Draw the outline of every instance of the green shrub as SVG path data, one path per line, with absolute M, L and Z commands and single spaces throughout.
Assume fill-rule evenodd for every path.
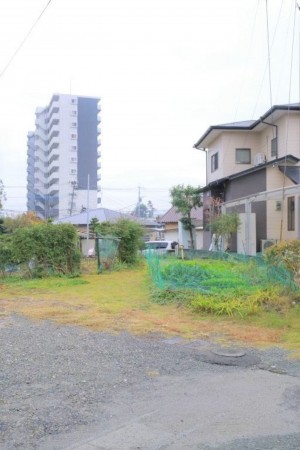
M 138 223 L 132 220 L 128 219 L 119 219 L 116 223 L 104 222 L 100 224 L 95 226 L 95 230 L 100 234 L 104 236 L 109 235 L 114 236 L 120 239 L 118 251 L 118 258 L 121 263 L 125 263 L 130 265 L 138 263 L 138 251 L 141 246 L 141 241 L 144 234 L 143 227 Z
M 13 266 L 15 265 L 15 261 L 13 257 L 13 253 L 11 241 L 11 237 L 7 235 L 2 235 L 0 241 L 0 271 L 2 272 L 2 276 L 8 268 L 9 270 L 9 266 Z
M 46 275 L 59 273 L 66 274 L 72 274 L 78 272 L 80 265 L 80 253 L 77 244 L 77 233 L 74 227 L 69 224 L 60 224 L 56 225 L 46 223 L 39 225 L 16 229 L 12 236 L 12 251 L 14 259 L 28 268 L 28 272 L 30 276 L 41 277 Z
M 265 253 L 265 259 L 268 264 L 275 266 L 279 268 L 286 268 L 293 276 L 296 283 L 300 286 L 300 239 L 297 239 L 289 241 L 283 241 L 279 243 L 268 248 Z

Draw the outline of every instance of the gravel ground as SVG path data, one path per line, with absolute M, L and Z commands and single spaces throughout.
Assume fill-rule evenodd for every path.
M 12 316 L 1 320 L 0 325 L 1 349 L 0 372 L 1 396 L 0 402 L 1 416 L 0 422 L 1 448 L 7 450 L 20 448 L 25 449 L 34 449 L 43 448 L 43 443 L 51 439 L 97 423 L 109 423 L 112 419 L 109 406 L 126 393 L 133 394 L 146 401 L 155 386 L 158 377 L 184 375 L 209 370 L 213 373 L 228 373 L 247 368 L 265 370 L 294 377 L 300 377 L 300 361 L 289 360 L 286 353 L 278 349 L 262 351 L 247 348 L 245 358 L 224 358 L 211 352 L 217 348 L 211 343 L 204 341 L 186 342 L 179 338 L 166 339 L 161 336 L 134 337 L 126 333 L 115 335 L 90 331 L 80 327 L 71 327 L 61 326 L 48 321 L 34 323 L 20 316 Z M 291 401 L 295 401 L 298 407 L 300 403 L 299 390 L 294 393 Z

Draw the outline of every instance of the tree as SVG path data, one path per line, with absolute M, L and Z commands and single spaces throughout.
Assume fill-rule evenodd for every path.
M 103 222 L 99 224 L 96 228 L 96 232 L 103 236 L 107 235 L 114 236 L 120 239 L 119 247 L 118 250 L 120 261 L 125 263 L 132 264 L 136 263 L 137 259 L 138 251 L 141 246 L 142 238 L 144 234 L 144 230 L 142 226 L 138 223 L 133 220 L 127 219 L 120 219 L 114 223 L 108 222 Z
M 132 213 L 133 216 L 140 218 L 153 218 L 154 212 L 154 208 L 152 202 L 149 200 L 147 203 L 147 205 L 143 203 L 140 200 L 137 204 L 133 212 Z
M 183 185 L 176 185 L 170 190 L 170 194 L 172 199 L 172 204 L 176 209 L 177 212 L 181 213 L 182 218 L 180 219 L 182 223 L 184 228 L 189 231 L 190 235 L 192 249 L 195 249 L 193 234 L 193 227 L 191 214 L 193 208 L 200 207 L 203 205 L 202 198 L 202 187 L 194 187 L 190 185 L 185 186 Z
M 231 240 L 232 234 L 238 231 L 240 225 L 240 221 L 239 217 L 237 213 L 234 212 L 232 213 L 223 214 L 216 218 L 212 219 L 210 226 L 212 232 L 214 236 L 214 243 L 217 250 L 222 250 L 219 247 L 219 243 L 221 237 L 223 241 L 226 241 L 226 246 L 230 249 L 231 244 Z
M 100 224 L 99 220 L 97 219 L 99 218 L 93 217 L 90 222 L 90 229 L 94 234 L 97 228 Z
M 4 219 L 4 224 L 7 232 L 12 232 L 17 229 L 20 228 L 28 227 L 34 225 L 40 224 L 42 223 L 41 219 L 38 218 L 34 212 L 26 212 L 28 213 L 21 214 L 14 218 L 8 217 Z
M 222 213 L 222 209 L 223 199 L 219 197 L 210 197 L 206 199 L 204 206 L 204 218 L 206 229 L 210 229 L 213 237 L 211 248 L 213 248 L 218 251 L 222 251 L 225 243 L 226 248 L 230 249 L 232 237 L 232 234 L 236 233 L 240 226 L 240 220 L 238 214 L 235 212 L 226 213 Z

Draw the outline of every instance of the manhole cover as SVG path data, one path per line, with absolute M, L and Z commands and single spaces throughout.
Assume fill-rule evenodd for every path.
M 245 356 L 246 353 L 240 350 L 231 349 L 228 349 L 224 350 L 211 350 L 212 353 L 218 356 L 227 357 L 235 357 L 233 358 L 241 357 Z

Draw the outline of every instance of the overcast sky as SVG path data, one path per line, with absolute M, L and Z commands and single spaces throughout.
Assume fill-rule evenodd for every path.
M 258 118 L 271 107 L 268 61 L 267 23 L 270 37 L 272 104 L 299 102 L 299 13 L 293 0 L 268 0 L 268 21 L 266 20 L 266 0 L 53 0 L 13 61 L 0 79 L 0 177 L 6 186 L 7 199 L 5 209 L 26 211 L 26 132 L 34 129 L 35 107 L 48 105 L 53 93 L 66 93 L 101 97 L 102 114 L 102 168 L 103 206 L 114 209 L 126 209 L 137 202 L 139 185 L 145 203 L 150 199 L 158 210 L 168 209 L 169 205 L 169 189 L 176 184 L 205 185 L 205 158 L 203 153 L 194 149 L 193 145 L 210 125 Z M 0 73 L 49 0 L 0 0 Z

